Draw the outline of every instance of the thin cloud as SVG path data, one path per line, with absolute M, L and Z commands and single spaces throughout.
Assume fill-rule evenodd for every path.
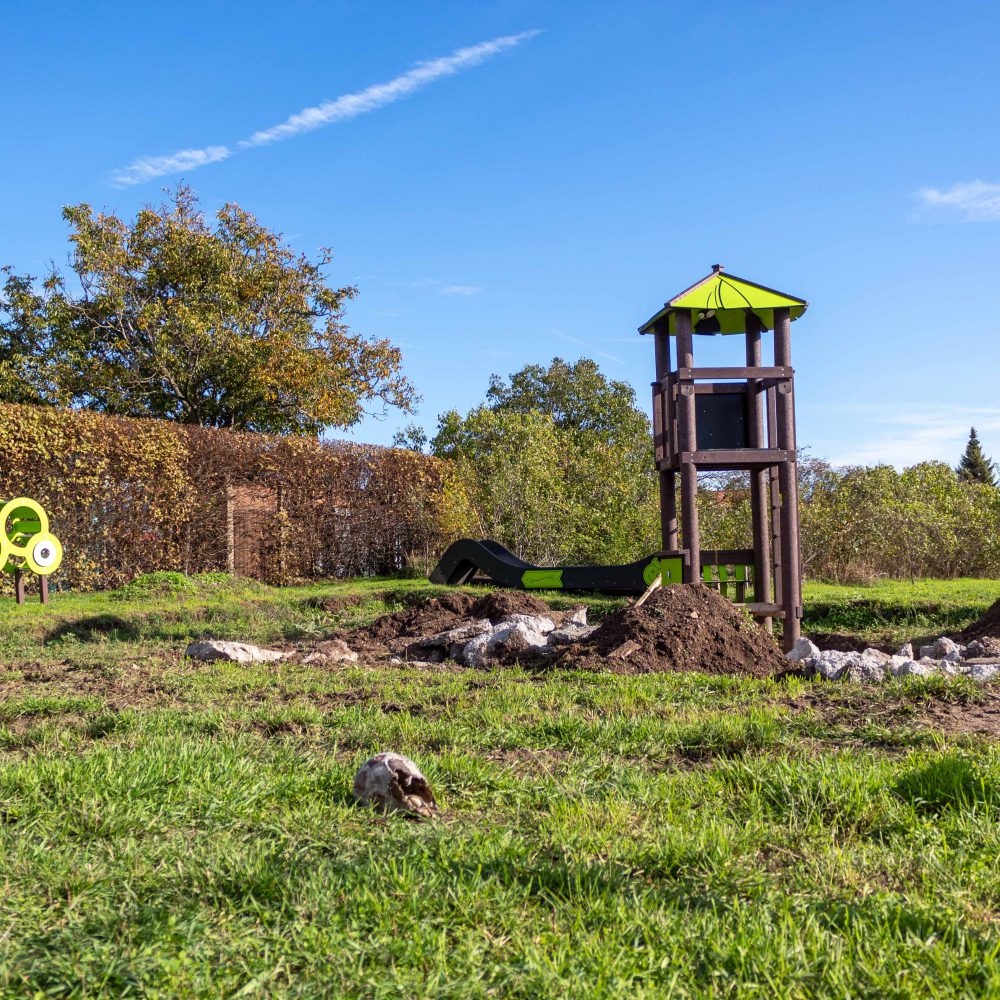
M 504 36 L 457 50 L 449 55 L 418 64 L 412 69 L 388 82 L 377 84 L 300 111 L 279 124 L 256 132 L 235 144 L 238 151 L 278 142 L 332 124 L 342 122 L 389 105 L 419 90 L 435 81 L 472 68 L 538 34 L 536 29 L 515 35 Z M 112 172 L 112 181 L 118 186 L 135 185 L 169 174 L 192 170 L 209 163 L 218 162 L 232 156 L 234 151 L 227 146 L 216 145 L 197 149 L 188 149 L 165 155 L 141 157 L 127 166 Z
M 233 154 L 227 146 L 210 146 L 200 149 L 189 149 L 162 156 L 140 157 L 127 166 L 113 172 L 112 181 L 118 186 L 134 185 L 169 174 L 192 170 L 210 163 L 220 162 Z
M 837 465 L 866 465 L 887 463 L 901 468 L 929 460 L 945 461 L 954 464 L 965 448 L 971 426 L 976 427 L 988 452 L 990 442 L 1000 438 L 1000 408 L 988 407 L 940 405 L 921 403 L 919 407 L 904 411 L 895 406 L 873 406 L 865 408 L 872 416 L 869 426 L 884 428 L 881 433 L 832 455 L 830 460 Z M 859 408 L 855 406 L 851 408 L 856 415 Z
M 416 289 L 430 289 L 438 294 L 445 295 L 474 296 L 478 294 L 484 289 L 480 286 L 444 282 L 436 279 L 421 279 L 404 283 L 405 287 Z
M 964 221 L 970 222 L 989 221 L 1000 221 L 1000 184 L 976 180 L 967 182 L 959 182 L 946 189 L 924 188 L 917 192 L 917 197 L 923 209 L 928 213 L 946 213 L 956 215 Z
M 255 133 L 238 145 L 245 147 L 265 145 L 331 124 L 347 120 L 391 104 L 435 81 L 480 64 L 490 58 L 536 35 L 538 31 L 530 31 L 502 37 L 458 50 L 448 56 L 420 63 L 413 69 L 388 82 L 374 85 L 361 91 L 344 95 L 316 106 L 307 108 L 291 116 L 283 123 Z

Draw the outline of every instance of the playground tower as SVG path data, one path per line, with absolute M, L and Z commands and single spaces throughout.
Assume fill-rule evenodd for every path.
M 711 274 L 669 299 L 638 331 L 655 337 L 655 380 L 652 384 L 655 459 L 660 481 L 661 543 L 664 552 L 682 552 L 684 582 L 710 581 L 722 566 L 752 566 L 754 600 L 744 605 L 770 629 L 774 618 L 784 619 L 783 642 L 786 651 L 799 639 L 802 611 L 793 367 L 791 360 L 790 326 L 807 310 L 807 301 L 723 272 L 723 265 L 714 265 Z M 702 550 L 696 502 L 699 471 L 746 470 L 750 478 L 753 550 Z M 695 368 L 694 336 L 741 334 L 745 337 L 745 366 Z M 763 366 L 763 333 L 773 329 L 773 366 Z M 678 535 L 677 476 L 680 480 L 680 549 Z M 676 341 L 676 355 L 671 352 L 671 337 Z

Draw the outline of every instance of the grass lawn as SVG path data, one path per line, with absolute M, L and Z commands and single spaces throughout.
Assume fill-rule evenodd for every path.
M 412 667 L 193 664 L 180 655 L 187 640 L 205 636 L 304 643 L 438 590 L 422 581 L 381 580 L 275 589 L 243 581 L 158 575 L 107 595 L 56 595 L 48 608 L 0 600 L 0 996 L 437 997 L 983 997 L 1000 995 L 1000 694 L 961 678 L 897 681 L 876 689 L 791 679 L 779 682 L 680 674 L 651 676 Z M 807 588 L 807 630 L 888 642 L 962 628 L 1000 595 L 1000 581 L 964 581 Z M 413 756 L 431 782 L 443 811 L 432 823 L 380 817 L 353 804 L 349 791 L 356 766 L 381 748 Z M 360 600 L 337 615 L 321 609 L 321 599 L 351 595 Z M 596 617 L 621 602 L 589 601 Z

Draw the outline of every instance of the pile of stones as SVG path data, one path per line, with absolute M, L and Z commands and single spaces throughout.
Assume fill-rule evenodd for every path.
M 848 680 L 865 683 L 878 683 L 893 677 L 946 675 L 951 676 L 963 675 L 982 682 L 993 680 L 1000 677 L 1000 659 L 985 655 L 987 651 L 980 642 L 974 640 L 963 646 L 946 637 L 940 637 L 931 644 L 920 646 L 916 654 L 911 643 L 904 644 L 893 656 L 869 647 L 861 652 L 848 652 L 833 650 L 821 650 L 804 636 L 785 657 L 792 662 L 800 663 L 808 676 L 819 676 L 829 680 Z
M 543 660 L 560 652 L 562 647 L 585 640 L 598 626 L 587 625 L 587 609 L 581 606 L 564 614 L 560 625 L 546 615 L 510 614 L 494 623 L 487 619 L 473 619 L 457 627 L 428 636 L 400 641 L 390 662 L 441 662 L 448 660 L 471 667 L 478 667 L 491 663 L 508 663 L 516 661 Z

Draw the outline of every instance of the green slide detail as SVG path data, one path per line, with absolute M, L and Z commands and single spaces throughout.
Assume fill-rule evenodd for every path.
M 522 574 L 521 581 L 522 586 L 527 589 L 562 589 L 563 585 L 562 578 L 562 569 L 536 569 L 534 570 L 527 570 Z
M 662 559 L 654 557 L 643 569 L 643 579 L 647 586 L 651 585 L 657 576 L 662 576 L 662 582 L 665 586 L 670 583 L 682 583 L 682 560 L 678 557 Z
M 662 575 L 664 584 L 678 584 L 682 582 L 682 557 L 671 554 L 652 554 L 628 564 L 616 565 L 540 567 L 526 562 L 495 541 L 488 539 L 458 539 L 449 546 L 430 575 L 432 583 L 448 586 L 458 586 L 478 581 L 511 588 L 560 590 L 565 592 L 584 591 L 618 594 L 641 595 L 658 575 Z

